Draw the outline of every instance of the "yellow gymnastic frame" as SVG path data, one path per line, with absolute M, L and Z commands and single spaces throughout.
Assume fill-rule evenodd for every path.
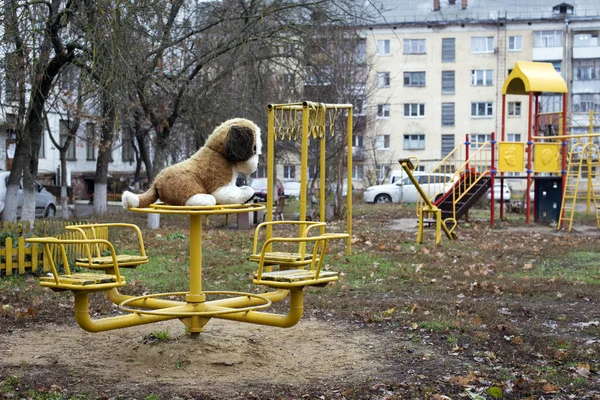
M 274 160 L 274 149 L 276 140 L 301 140 L 301 176 L 299 221 L 307 221 L 308 156 L 309 140 L 319 140 L 320 146 L 319 169 L 320 174 L 319 178 L 320 186 L 319 195 L 320 221 L 325 223 L 325 214 L 326 202 L 325 198 L 326 172 L 325 166 L 326 154 L 326 134 L 334 135 L 336 119 L 342 110 L 346 115 L 347 155 L 347 188 L 346 233 L 350 236 L 346 237 L 346 253 L 351 255 L 352 213 L 352 130 L 353 108 L 352 104 L 328 104 L 305 101 L 296 103 L 278 104 L 271 104 L 267 106 L 268 114 L 267 174 L 267 204 L 273 204 L 275 167 Z M 272 207 L 267 207 L 266 221 L 273 221 L 273 212 Z M 272 237 L 272 226 L 268 226 L 266 231 L 267 239 Z M 321 227 L 321 235 L 325 228 Z

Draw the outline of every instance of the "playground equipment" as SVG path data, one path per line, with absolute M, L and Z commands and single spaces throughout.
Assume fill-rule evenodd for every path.
M 79 233 L 82 239 L 32 238 L 27 242 L 41 244 L 49 259 L 52 276 L 40 278 L 40 284 L 55 291 L 72 291 L 75 298 L 75 316 L 80 327 L 89 332 L 99 332 L 174 319 L 182 321 L 191 335 L 198 335 L 211 318 L 217 318 L 278 327 L 291 327 L 299 321 L 303 313 L 303 289 L 307 286 L 323 286 L 338 279 L 338 272 L 325 270 L 324 261 L 330 240 L 345 240 L 348 253 L 350 248 L 350 233 L 325 233 L 324 190 L 322 194 L 321 221 L 306 221 L 306 174 L 308 139 L 324 139 L 326 130 L 327 110 L 347 109 L 350 123 L 348 128 L 350 144 L 352 105 L 328 105 L 305 102 L 288 105 L 269 106 L 269 181 L 268 202 L 272 205 L 273 153 L 275 134 L 281 135 L 281 131 L 274 128 L 275 118 L 274 111 L 302 113 L 302 129 L 288 137 L 293 139 L 302 133 L 302 160 L 303 164 L 300 221 L 272 221 L 272 209 L 260 203 L 207 206 L 171 206 L 163 204 L 153 204 L 144 208 L 130 208 L 131 212 L 188 216 L 190 223 L 189 252 L 189 289 L 185 291 L 131 296 L 120 294 L 118 288 L 127 285 L 120 268 L 134 268 L 148 261 L 139 227 L 129 224 L 94 224 L 69 226 L 68 229 Z M 217 214 L 228 215 L 261 211 L 267 208 L 267 221 L 256 228 L 251 260 L 259 263 L 252 283 L 277 289 L 263 294 L 228 291 L 203 291 L 202 270 L 202 218 Z M 139 243 L 139 255 L 119 255 L 111 242 L 98 236 L 104 229 L 132 229 Z M 117 316 L 92 320 L 89 309 L 89 294 L 101 291 L 126 314 Z M 69 267 L 69 246 L 83 246 L 85 256 L 74 261 L 78 267 L 101 271 L 104 273 L 73 273 Z M 298 237 L 273 237 L 273 225 L 298 225 Z M 290 296 L 289 310 L 285 315 L 261 311 Z M 52 256 L 56 250 L 59 254 L 66 273 L 60 275 Z M 324 141 L 321 141 L 321 178 L 324 183 Z M 335 115 L 329 122 L 330 131 L 334 131 Z M 267 234 L 259 247 L 263 229 Z M 351 230 L 351 218 L 346 226 Z M 349 214 L 351 211 L 351 199 L 349 199 Z M 290 245 L 296 248 L 290 252 Z
M 418 159 L 414 158 L 400 159 L 399 162 L 409 178 L 412 181 L 424 202 L 425 202 L 425 206 L 421 207 L 419 214 L 419 221 L 418 228 L 417 243 L 423 243 L 423 234 L 424 224 L 426 216 L 433 214 L 435 218 L 436 236 L 436 244 L 441 243 L 441 231 L 443 230 L 447 237 L 451 240 L 456 240 L 456 235 L 453 231 L 456 226 L 456 220 L 452 218 L 449 218 L 442 220 L 442 210 L 433 203 L 415 178 L 412 172 L 415 170 L 418 163 Z M 449 229 L 447 225 L 449 222 L 453 224 Z
M 576 200 L 580 192 L 580 183 L 585 175 L 588 211 L 593 203 L 596 214 L 597 225 L 600 229 L 600 219 L 597 200 L 600 200 L 600 186 L 596 171 L 600 166 L 598 162 L 598 146 L 592 141 L 600 135 L 593 132 L 593 112 L 590 112 L 590 132 L 586 134 L 566 134 L 566 115 L 567 87 L 565 82 L 550 63 L 518 62 L 506 80 L 503 87 L 501 141 L 496 141 L 495 133 L 491 132 L 491 140 L 484 143 L 472 143 L 467 133 L 464 145 L 459 145 L 434 168 L 430 173 L 453 173 L 454 186 L 444 193 L 427 193 L 427 197 L 436 208 L 440 209 L 442 221 L 452 217 L 456 221 L 468 212 L 470 207 L 489 190 L 491 191 L 491 210 L 490 223 L 494 225 L 495 214 L 494 199 L 494 184 L 498 174 L 502 185 L 507 172 L 526 172 L 526 193 L 530 192 L 534 181 L 555 175 L 560 177 L 562 190 L 562 205 L 559 200 L 553 207 L 557 208 L 561 204 L 560 216 L 557 221 L 559 230 L 567 221 L 570 231 L 574 213 Z M 510 95 L 529 95 L 528 138 L 526 143 L 505 141 L 506 97 Z M 563 105 L 557 136 L 543 136 L 539 134 L 540 106 L 539 95 L 543 93 L 562 93 Z M 528 194 L 525 198 L 526 222 L 529 225 L 532 205 Z M 428 203 L 424 201 L 417 204 L 419 216 L 422 208 L 431 209 Z M 504 208 L 500 206 L 500 218 L 503 217 Z M 503 193 L 500 193 L 500 201 L 503 202 Z

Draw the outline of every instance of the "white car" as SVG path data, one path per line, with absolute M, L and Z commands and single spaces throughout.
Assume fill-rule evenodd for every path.
M 296 181 L 284 181 L 283 184 L 284 192 L 286 197 L 295 198 L 299 198 L 300 194 L 301 183 Z
M 44 188 L 45 187 L 36 181 L 34 190 L 35 192 L 35 217 L 52 217 L 56 215 L 56 200 L 54 196 Z M 10 171 L 0 171 L 0 213 L 3 211 L 5 204 L 8 176 L 9 178 Z M 23 202 L 23 194 L 22 187 L 20 187 L 18 193 L 18 213 L 20 216 L 20 212 Z
M 364 193 L 363 198 L 366 203 L 384 203 L 415 202 L 421 199 L 420 195 L 409 177 L 406 177 L 393 183 L 373 186 L 367 188 Z M 430 199 L 435 197 L 437 194 L 445 192 L 450 189 L 452 182 L 452 174 L 428 173 L 413 173 L 419 184 L 425 193 Z
M 494 200 L 499 203 L 501 196 L 501 190 L 503 193 L 503 201 L 506 203 L 510 202 L 511 198 L 511 191 L 510 187 L 506 184 L 502 185 L 502 187 L 500 183 L 495 183 L 494 186 Z M 492 200 L 491 199 L 491 191 L 489 190 L 488 189 L 487 196 L 488 201 Z

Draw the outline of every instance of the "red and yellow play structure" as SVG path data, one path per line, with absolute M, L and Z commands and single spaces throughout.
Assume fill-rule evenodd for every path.
M 458 146 L 433 169 L 431 173 L 452 174 L 451 187 L 443 192 L 426 194 L 427 200 L 418 204 L 419 226 L 418 242 L 422 240 L 424 219 L 433 215 L 443 221 L 436 224 L 436 243 L 441 236 L 440 231 L 448 221 L 452 227 L 486 192 L 491 191 L 490 223 L 495 225 L 494 184 L 497 179 L 503 184 L 508 172 L 526 173 L 526 194 L 525 198 L 526 224 L 530 223 L 533 205 L 529 194 L 536 180 L 554 176 L 559 177 L 562 199 L 555 207 L 560 207 L 557 227 L 571 230 L 577 198 L 586 198 L 588 214 L 593 207 L 598 225 L 600 229 L 600 166 L 598 145 L 594 142 L 600 135 L 593 132 L 593 110 L 590 114 L 590 131 L 585 134 L 567 134 L 567 85 L 561 75 L 557 73 L 551 63 L 518 62 L 505 81 L 502 91 L 502 131 L 499 139 L 493 131 L 489 142 L 477 143 L 471 142 L 467 133 L 465 143 Z M 506 141 L 506 95 L 528 96 L 527 142 Z M 543 117 L 547 120 L 548 116 L 540 113 L 540 97 L 542 93 L 558 93 L 562 95 L 562 111 L 549 116 L 559 122 L 557 135 L 541 135 L 539 121 Z M 500 218 L 503 218 L 504 208 L 500 206 Z M 408 164 L 400 161 L 406 171 Z M 500 202 L 504 200 L 501 191 Z M 449 238 L 455 236 L 447 234 Z

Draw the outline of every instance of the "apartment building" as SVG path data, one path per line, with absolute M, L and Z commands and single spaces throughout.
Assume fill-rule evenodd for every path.
M 396 159 L 411 156 L 419 157 L 421 170 L 430 170 L 456 146 L 464 142 L 468 133 L 472 142 L 488 141 L 492 132 L 497 132 L 500 141 L 502 85 L 517 61 L 551 62 L 568 83 L 569 124 L 574 131 L 588 131 L 590 124 L 590 109 L 600 113 L 600 3 L 591 0 L 560 3 L 553 1 L 439 0 L 415 2 L 389 0 L 378 3 L 378 19 L 364 28 L 367 54 L 374 56 L 374 69 L 369 78 L 376 85 L 376 91 L 367 101 L 366 112 L 373 116 L 365 133 L 373 138 L 376 148 L 375 157 L 354 160 L 354 180 L 361 183 L 370 172 L 382 181 L 391 169 L 400 169 Z M 507 96 L 505 141 L 527 141 L 528 102 L 525 96 Z M 562 109 L 561 95 L 543 95 L 540 102 L 541 112 L 556 112 Z M 355 144 L 367 143 L 366 138 L 356 138 Z M 599 131 L 600 119 L 596 119 L 594 129 Z

